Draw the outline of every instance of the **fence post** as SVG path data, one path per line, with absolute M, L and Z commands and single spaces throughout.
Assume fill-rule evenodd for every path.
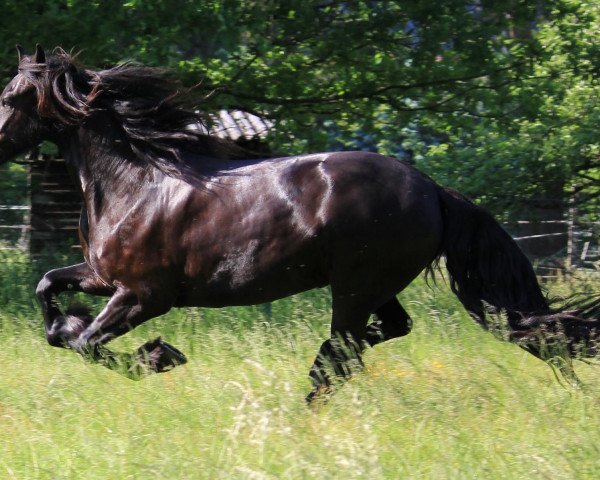
M 569 197 L 568 204 L 567 237 L 567 252 L 565 262 L 565 266 L 567 273 L 571 273 L 573 266 L 573 258 L 575 250 L 574 237 L 576 216 L 577 212 L 576 207 L 576 193 L 577 191 L 575 186 L 573 186 Z

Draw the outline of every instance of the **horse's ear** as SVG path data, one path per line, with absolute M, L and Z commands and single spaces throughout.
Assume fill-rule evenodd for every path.
M 33 61 L 38 64 L 44 64 L 46 61 L 46 56 L 44 50 L 41 46 L 40 44 L 36 44 L 35 60 Z
M 22 59 L 25 55 L 25 53 L 23 48 L 21 45 L 17 44 L 16 47 L 18 54 L 18 59 L 19 63 L 21 63 Z

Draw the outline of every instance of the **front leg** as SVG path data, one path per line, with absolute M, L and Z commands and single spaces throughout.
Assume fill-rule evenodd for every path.
M 47 340 L 51 345 L 61 347 L 68 347 L 68 342 L 79 335 L 93 319 L 87 312 L 68 312 L 64 316 L 58 305 L 57 296 L 61 293 L 67 291 L 82 292 L 94 295 L 109 296 L 114 293 L 115 289 L 102 280 L 90 267 L 86 262 L 74 265 L 52 270 L 44 275 L 37 287 L 36 294 L 40 302 L 44 319 L 45 331 Z
M 91 360 L 102 364 L 111 369 L 119 370 L 130 378 L 136 379 L 150 372 L 163 372 L 186 362 L 185 356 L 178 350 L 159 338 L 145 344 L 132 354 L 114 353 L 101 345 L 105 342 L 128 331 L 138 324 L 164 312 L 157 308 L 140 308 L 133 296 L 120 293 L 101 279 L 85 262 L 77 265 L 53 270 L 45 274 L 39 283 L 36 292 L 42 308 L 47 341 L 54 346 L 66 348 L 74 348 Z M 64 291 L 80 292 L 103 296 L 115 295 L 95 321 L 86 309 L 70 309 L 64 315 L 58 307 L 57 296 Z
M 100 314 L 94 319 L 87 326 L 76 338 L 72 338 L 68 343 L 69 347 L 79 352 L 87 358 L 99 363 L 110 369 L 116 370 L 130 378 L 137 379 L 148 373 L 166 371 L 187 362 L 186 358 L 179 350 L 158 338 L 145 344 L 132 354 L 116 354 L 107 349 L 103 345 L 113 339 L 126 333 L 147 320 L 165 313 L 171 308 L 171 304 L 154 292 L 144 289 L 145 295 L 140 295 L 125 287 L 119 287 Z

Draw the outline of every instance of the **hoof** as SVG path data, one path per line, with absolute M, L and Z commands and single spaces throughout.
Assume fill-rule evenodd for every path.
M 323 405 L 327 403 L 333 394 L 334 390 L 331 386 L 323 385 L 319 385 L 314 388 L 306 397 L 305 399 L 309 407 L 313 407 L 319 405 Z
M 76 342 L 80 335 L 89 325 L 94 320 L 87 308 L 79 305 L 77 308 L 68 308 L 66 314 L 55 318 L 52 326 L 47 333 L 47 340 L 51 345 L 66 348 L 73 348 L 73 343 Z
M 183 353 L 176 348 L 164 341 L 159 337 L 154 340 L 148 342 L 143 345 L 136 351 L 137 361 L 138 365 L 143 369 L 158 373 L 168 371 L 179 365 L 187 363 L 187 359 Z
M 101 345 L 85 345 L 76 350 L 88 361 L 99 364 L 124 376 L 131 380 L 138 381 L 149 375 L 168 371 L 179 365 L 187 363 L 185 355 L 177 349 L 164 341 L 160 337 L 144 344 L 133 353 L 122 353 L 114 352 Z

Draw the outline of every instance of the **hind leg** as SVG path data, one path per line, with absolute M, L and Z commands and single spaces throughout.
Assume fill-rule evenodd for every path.
M 371 347 L 379 343 L 395 338 L 407 335 L 411 331 L 412 321 L 395 296 L 373 311 L 378 319 L 367 326 L 367 322 L 370 316 L 370 310 L 360 306 L 359 302 L 334 302 L 331 337 L 323 343 L 312 367 L 309 374 L 313 384 L 313 389 L 307 397 L 309 403 L 324 394 L 330 394 L 334 380 L 330 375 L 331 371 L 339 382 L 344 382 L 363 368 L 362 353 L 367 345 Z
M 412 324 L 412 320 L 395 296 L 374 311 L 378 319 L 367 326 L 365 341 L 372 347 L 375 345 L 391 339 L 404 336 L 411 332 Z
M 354 373 L 363 369 L 362 352 L 365 347 L 366 327 L 370 314 L 370 310 L 358 301 L 334 298 L 331 329 L 331 336 L 321 346 L 309 374 L 314 387 L 306 399 L 310 403 L 319 396 L 330 393 L 335 383 L 347 381 Z

